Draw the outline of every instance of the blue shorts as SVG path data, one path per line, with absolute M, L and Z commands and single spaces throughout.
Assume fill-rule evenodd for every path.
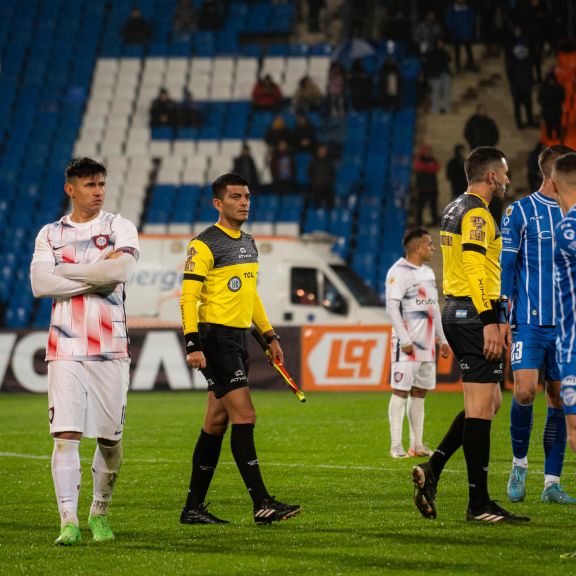
M 561 371 L 562 375 L 561 386 L 561 397 L 563 404 L 564 414 L 569 415 L 576 415 L 576 362 L 562 364 Z
M 512 330 L 511 365 L 513 371 L 524 369 L 539 369 L 544 368 L 544 379 L 547 381 L 560 381 L 560 370 L 556 357 L 556 327 L 545 327 L 522 324 L 517 326 Z

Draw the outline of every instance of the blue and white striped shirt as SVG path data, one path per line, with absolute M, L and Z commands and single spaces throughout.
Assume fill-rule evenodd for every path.
M 557 343 L 558 359 L 561 364 L 573 362 L 573 355 L 576 360 L 576 319 L 575 315 L 576 307 L 576 207 L 573 207 L 556 228 L 555 273 L 557 328 Z
M 556 325 L 554 281 L 554 249 L 555 243 L 554 230 L 562 218 L 562 213 L 556 201 L 543 195 L 538 191 L 511 204 L 506 210 L 501 223 L 503 247 L 501 255 L 502 274 L 501 279 L 501 294 L 508 297 L 512 304 L 510 320 L 511 325 L 530 324 L 542 326 L 551 326 Z

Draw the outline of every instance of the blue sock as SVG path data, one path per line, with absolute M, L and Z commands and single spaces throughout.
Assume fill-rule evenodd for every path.
M 531 432 L 533 424 L 533 404 L 525 405 L 518 403 L 514 397 L 511 404 L 510 420 L 510 431 L 513 454 L 515 458 L 526 458 L 528 451 Z
M 543 444 L 545 456 L 545 461 L 544 474 L 561 477 L 564 459 L 566 443 L 566 424 L 564 415 L 562 409 L 548 407 L 546 423 L 545 424 L 543 438 Z

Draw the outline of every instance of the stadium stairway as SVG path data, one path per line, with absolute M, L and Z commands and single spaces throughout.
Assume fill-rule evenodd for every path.
M 440 213 L 451 200 L 451 188 L 445 173 L 446 166 L 453 155 L 454 146 L 459 143 L 467 145 L 463 135 L 465 125 L 468 119 L 475 111 L 478 104 L 483 104 L 486 108 L 488 115 L 494 119 L 500 131 L 500 141 L 498 145 L 507 155 L 511 178 L 511 185 L 507 193 L 506 204 L 527 192 L 527 176 L 526 161 L 529 153 L 537 143 L 539 134 L 537 129 L 518 130 L 515 123 L 512 100 L 507 79 L 503 53 L 497 58 L 484 58 L 482 46 L 475 46 L 475 57 L 481 72 L 463 72 L 454 76 L 452 84 L 453 110 L 451 114 L 430 114 L 426 104 L 421 105 L 418 112 L 414 153 L 424 144 L 429 144 L 441 166 L 438 176 L 439 190 L 438 209 Z M 442 261 L 437 229 L 431 229 L 437 250 L 431 264 L 440 287 L 442 276 Z M 413 217 L 416 200 L 414 192 L 411 199 L 411 214 L 410 225 L 414 224 Z M 425 211 L 423 223 L 427 222 L 428 215 Z M 534 105 L 533 110 L 537 116 L 538 107 Z

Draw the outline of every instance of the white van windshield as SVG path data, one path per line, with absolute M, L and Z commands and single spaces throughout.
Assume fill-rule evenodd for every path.
M 362 278 L 355 273 L 352 269 L 345 265 L 339 264 L 331 264 L 330 267 L 337 275 L 341 281 L 345 284 L 361 306 L 370 307 L 384 307 L 384 303 L 373 288 L 367 285 Z

